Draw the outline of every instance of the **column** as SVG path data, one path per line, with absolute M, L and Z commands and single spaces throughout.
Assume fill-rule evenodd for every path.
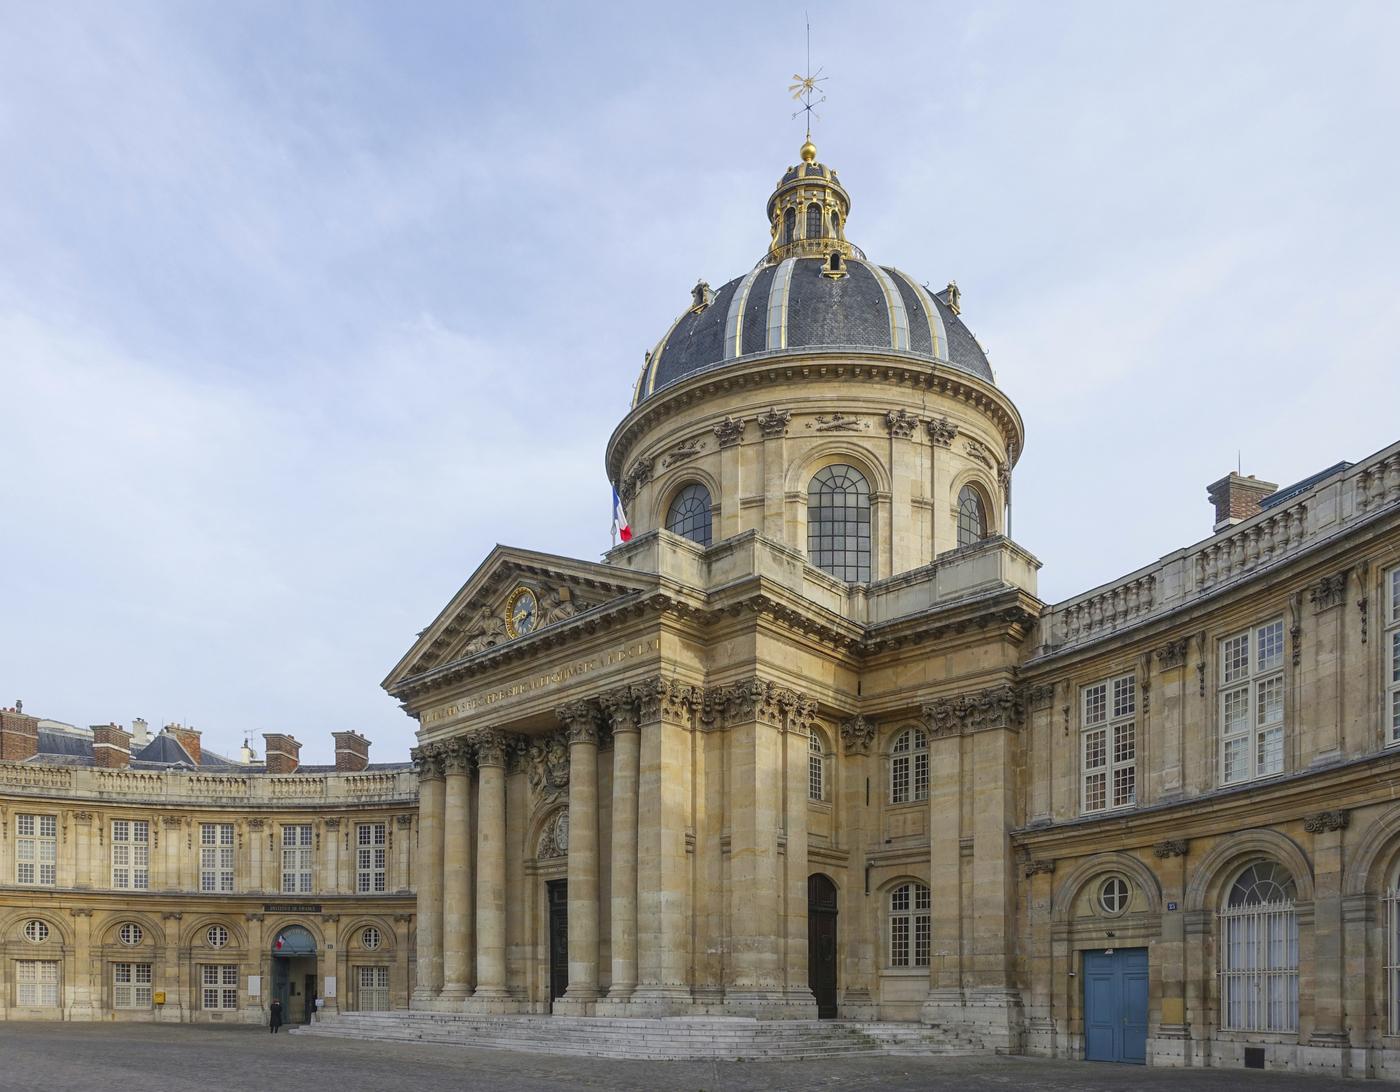
M 412 843 L 411 832 L 413 821 L 413 815 L 407 813 L 395 815 L 395 864 L 394 873 L 397 893 L 404 894 L 409 893 L 412 888 L 411 875 L 412 871 L 411 858 Z
M 93 813 L 89 811 L 77 811 L 72 814 L 74 822 L 75 862 L 72 886 L 79 889 L 88 889 L 93 887 Z M 96 885 L 100 887 L 109 887 L 110 873 L 107 880 Z
M 808 874 L 808 820 L 810 735 L 816 715 L 816 702 L 785 689 L 781 694 L 786 730 L 778 744 L 782 749 L 782 793 L 786 842 L 781 862 L 784 897 L 782 919 L 782 934 L 786 948 L 784 962 L 784 990 L 787 1000 L 786 1015 L 795 1018 L 815 1018 L 817 1014 L 815 998 L 810 987 L 809 962 Z
M 1149 1065 L 1185 1066 L 1190 1064 L 1190 1043 L 1186 1012 L 1186 989 L 1185 916 L 1181 909 L 1185 898 L 1187 840 L 1169 839 L 1154 844 L 1154 858 L 1159 862 L 1158 873 L 1162 889 L 1163 908 L 1160 937 L 1152 952 L 1152 962 L 1156 964 L 1160 982 L 1160 1021 L 1149 1047 Z
M 1052 1008 L 1053 959 L 1051 929 L 1051 914 L 1054 862 L 1047 859 L 1031 859 L 1026 862 L 1023 869 L 1029 892 L 1029 903 L 1025 929 L 1029 944 L 1026 961 L 1030 1000 L 1027 1013 L 1027 1053 L 1052 1058 L 1055 1054 L 1055 1031 Z
M 412 1008 L 429 1008 L 442 982 L 442 956 L 443 815 L 445 801 L 444 768 L 438 745 L 426 745 L 413 750 L 413 760 L 420 777 L 417 909 L 418 919 L 417 942 L 417 980 L 411 1004 Z
M 181 980 L 181 959 L 180 934 L 182 915 L 179 911 L 168 911 L 161 914 L 163 932 L 159 968 L 153 968 L 153 992 L 165 992 L 165 1004 L 155 1006 L 155 1018 L 157 1022 L 182 1022 L 186 998 L 185 984 Z
M 841 1018 L 872 1021 L 878 1019 L 878 1001 L 871 993 L 876 984 L 876 951 L 872 911 L 878 904 L 879 896 L 868 891 L 868 853 L 871 834 L 867 827 L 874 810 L 868 803 L 881 791 L 882 780 L 874 774 L 879 765 L 870 758 L 877 732 L 876 723 L 858 714 L 840 725 L 840 740 L 846 761 L 838 779 L 840 811 L 846 825 L 841 844 L 850 852 L 845 895 L 839 909 L 838 923 L 841 960 Z
M 319 890 L 328 894 L 339 894 L 343 889 L 341 883 L 341 819 L 337 817 L 323 818 L 323 837 L 324 855 L 321 859 L 321 872 Z M 441 771 L 437 778 L 440 794 Z
M 61 984 L 66 995 L 65 1019 L 72 1021 L 90 1021 L 96 1018 L 94 999 L 94 963 L 91 952 L 92 912 L 91 908 L 74 908 L 69 911 L 73 917 L 74 946 L 72 959 L 66 960 L 62 972 Z M 107 973 L 99 961 L 96 970 L 98 974 Z
M 604 704 L 610 718 L 613 736 L 613 772 L 611 821 L 611 914 L 610 919 L 611 983 L 608 1001 L 623 1002 L 629 1000 L 637 984 L 637 882 L 638 782 L 640 743 L 638 710 L 629 689 L 623 688 L 604 697 Z
M 929 805 L 928 822 L 930 849 L 931 943 L 929 994 L 921 1013 L 922 1023 L 941 1025 L 961 1020 L 963 1000 L 963 936 L 961 907 L 962 767 L 962 739 L 957 723 L 929 722 Z
M 471 756 L 469 747 L 460 739 L 445 743 L 445 791 L 443 849 L 443 970 L 444 984 L 439 1000 L 454 1007 L 470 995 L 471 978 L 469 952 L 473 904 L 470 864 L 471 805 Z
M 690 797 L 690 719 L 693 689 L 675 680 L 656 677 L 636 686 L 641 725 L 638 792 L 638 984 L 632 1003 L 642 1014 L 659 1015 L 688 1011 L 691 998 L 688 980 L 689 956 L 689 881 L 685 839 Z
M 1313 837 L 1313 858 L 1315 882 L 1313 932 L 1313 1030 L 1306 1047 L 1300 1050 L 1301 1069 L 1346 1076 L 1349 1041 L 1343 1022 L 1343 940 L 1344 928 L 1342 911 L 1343 835 L 1349 817 L 1346 811 L 1334 810 L 1305 816 L 1304 827 Z
M 506 768 L 509 740 L 505 734 L 492 731 L 474 735 L 479 773 L 476 878 L 477 975 L 472 1007 L 478 1011 L 507 1011 L 511 1006 L 506 974 L 506 868 L 505 845 L 506 823 Z
M 263 892 L 267 890 L 264 872 L 264 843 L 266 820 L 260 817 L 252 817 L 247 820 L 248 856 L 248 869 L 247 886 L 241 889 L 253 892 Z
M 567 862 L 568 904 L 568 985 L 565 995 L 555 1007 L 562 1014 L 591 1015 L 598 995 L 599 910 L 598 805 L 597 765 L 599 708 L 590 701 L 577 701 L 558 710 L 557 714 L 567 727 L 570 748 L 568 857 Z
M 783 715 L 777 688 L 762 680 L 750 679 L 726 689 L 726 712 L 732 757 L 731 816 L 731 852 L 730 856 L 732 981 L 726 991 L 726 1010 L 751 1015 L 781 1015 L 785 1001 L 782 968 L 783 931 L 778 911 L 782 880 L 777 853 L 777 839 L 783 815 Z
M 184 820 L 180 816 L 166 815 L 161 817 L 164 861 L 162 882 L 164 891 L 173 892 L 188 889 L 182 878 L 182 863 L 189 857 Z

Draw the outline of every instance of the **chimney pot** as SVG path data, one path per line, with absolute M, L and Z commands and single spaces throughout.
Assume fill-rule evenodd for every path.
M 336 772 L 359 772 L 368 767 L 370 740 L 353 731 L 332 732 L 335 743 Z
M 1217 533 L 1256 515 L 1261 511 L 1260 502 L 1277 490 L 1278 484 L 1259 480 L 1253 475 L 1246 476 L 1232 472 L 1207 487 L 1208 498 L 1215 507 L 1215 519 L 1213 530 Z
M 293 774 L 299 766 L 299 753 L 301 744 L 292 736 L 282 733 L 263 733 L 265 744 L 265 768 L 267 773 L 277 775 Z

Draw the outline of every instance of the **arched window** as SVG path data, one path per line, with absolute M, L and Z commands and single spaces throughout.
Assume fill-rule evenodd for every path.
M 928 967 L 930 962 L 931 936 L 931 901 L 929 888 L 922 883 L 908 882 L 895 887 L 890 893 L 888 922 L 889 938 L 889 966 L 894 967 Z
M 964 485 L 960 491 L 958 499 L 958 521 L 957 544 L 959 548 L 981 541 L 987 535 L 987 520 L 982 498 L 978 491 L 972 485 Z
M 819 732 L 813 729 L 809 736 L 809 800 L 820 801 L 825 800 L 825 757 L 824 742 Z
M 1281 865 L 1265 859 L 1243 869 L 1229 890 L 1221 916 L 1221 992 L 1222 1028 L 1230 1030 L 1259 1031 L 1295 1031 L 1298 1027 L 1298 928 L 1295 907 L 1296 888 L 1292 876 Z
M 784 211 L 783 222 L 783 235 L 782 240 L 784 245 L 789 244 L 794 241 L 796 214 L 794 208 L 789 207 Z
M 921 729 L 911 727 L 904 730 L 897 738 L 891 750 L 890 765 L 890 804 L 901 804 L 924 800 L 928 798 L 929 774 L 927 737 Z
M 693 482 L 681 489 L 670 504 L 666 519 L 666 529 L 706 547 L 711 544 L 712 532 L 711 498 L 706 486 Z
M 870 581 L 871 575 L 870 492 L 868 481 L 853 466 L 838 464 L 823 468 L 810 482 L 808 504 L 808 551 L 810 559 L 817 567 L 839 579 L 850 582 Z
M 835 238 L 840 238 L 840 218 L 838 212 L 834 211 L 831 214 L 831 236 Z
M 807 209 L 805 237 L 810 239 L 822 236 L 822 210 L 820 205 L 816 202 L 809 204 Z

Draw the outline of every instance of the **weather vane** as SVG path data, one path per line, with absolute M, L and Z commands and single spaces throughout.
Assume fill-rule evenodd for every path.
M 807 75 L 794 74 L 793 78 L 795 82 L 788 89 L 794 99 L 802 104 L 802 108 L 792 114 L 793 119 L 805 112 L 807 140 L 811 138 L 811 122 L 815 106 L 825 102 L 827 97 L 818 85 L 826 81 L 828 77 L 822 76 L 822 67 L 813 72 L 811 64 L 810 35 L 810 20 L 806 23 L 807 43 Z

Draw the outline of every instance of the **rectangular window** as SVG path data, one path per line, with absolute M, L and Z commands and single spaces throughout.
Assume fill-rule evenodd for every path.
M 890 966 L 895 967 L 926 967 L 930 965 L 931 945 L 931 890 L 923 884 L 911 883 L 902 885 L 891 892 L 889 924 L 890 946 Z
M 1102 681 L 1081 689 L 1082 812 L 1088 813 L 1132 806 L 1136 803 L 1136 684 L 1134 675 L 1130 674 Z
M 15 963 L 16 983 L 16 1002 L 19 1007 L 32 1008 L 57 1008 L 59 1004 L 59 961 L 33 960 L 20 960 Z
M 387 825 L 383 823 L 357 824 L 357 843 L 356 887 L 357 893 L 380 893 L 386 890 Z
M 20 884 L 53 886 L 56 882 L 57 830 L 56 815 L 16 814 L 16 882 Z
M 145 820 L 113 820 L 111 831 L 112 888 L 126 890 L 147 890 L 149 886 L 149 822 Z
M 234 827 L 232 823 L 202 823 L 200 827 L 200 892 L 230 893 L 234 891 Z
M 1400 567 L 1387 572 L 1384 577 L 1386 634 L 1384 646 L 1387 654 L 1386 673 L 1386 722 L 1389 727 L 1389 743 L 1400 743 Z
M 389 966 L 360 966 L 357 971 L 358 977 L 357 1009 L 361 1011 L 389 1010 Z
M 238 969 L 236 965 L 200 965 L 202 1008 L 208 1010 L 236 1010 L 238 1003 Z
M 122 963 L 113 963 L 113 1007 L 125 1009 L 139 1009 L 150 1008 L 152 1003 L 152 966 L 146 963 Z
M 313 833 L 311 824 L 282 826 L 282 878 L 281 891 L 285 894 L 305 894 L 313 891 Z
M 1280 618 L 1220 641 L 1220 676 L 1219 697 L 1222 782 L 1231 784 L 1279 773 L 1284 769 L 1284 624 Z

